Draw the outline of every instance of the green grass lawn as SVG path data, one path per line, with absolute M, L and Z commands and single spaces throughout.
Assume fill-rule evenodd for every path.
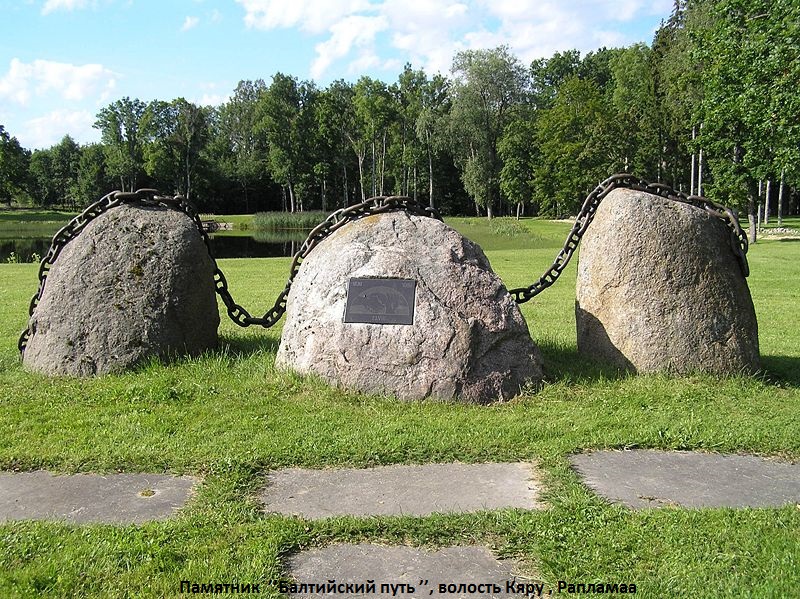
M 50 379 L 22 371 L 15 346 L 36 281 L 36 264 L 0 264 L 0 470 L 48 469 L 57 472 L 166 472 L 198 475 L 204 480 L 192 502 L 173 520 L 139 526 L 78 526 L 30 521 L 0 525 L 0 597 L 179 597 L 180 581 L 262 583 L 262 592 L 278 593 L 263 582 L 284 576 L 285 559 L 295 551 L 341 541 L 365 541 L 433 547 L 462 543 L 486 544 L 500 556 L 518 558 L 528 573 L 555 589 L 557 581 L 635 583 L 642 597 L 798 597 L 800 586 L 800 505 L 774 509 L 666 509 L 636 512 L 608 504 L 588 491 L 568 466 L 567 455 L 588 448 L 656 448 L 748 453 L 800 460 L 800 332 L 795 315 L 800 297 L 800 240 L 763 240 L 750 249 L 750 284 L 758 316 L 764 374 L 723 379 L 708 377 L 629 376 L 583 358 L 576 351 L 574 314 L 575 264 L 569 265 L 560 282 L 521 308 L 532 333 L 544 352 L 547 384 L 507 403 L 485 407 L 430 402 L 408 403 L 333 389 L 315 379 L 276 371 L 273 362 L 281 330 L 240 329 L 225 319 L 220 327 L 223 348 L 207 355 L 166 365 L 151 363 L 132 373 L 87 380 Z M 544 470 L 548 509 L 424 517 L 338 518 L 315 521 L 262 514 L 254 497 L 267 470 L 287 466 L 324 467 L 455 461 L 467 462 L 533 460 Z M 449 219 L 450 224 L 479 242 L 510 289 L 538 279 L 559 248 L 570 225 L 531 219 L 496 226 L 479 219 Z M 290 259 L 220 260 L 236 300 L 254 313 L 268 309 L 284 284 Z
M 789 216 L 787 217 L 783 217 L 781 226 L 795 229 L 800 228 L 800 217 L 796 216 Z M 774 228 L 779 226 L 777 218 L 774 214 L 770 215 L 769 222 L 763 226 L 767 228 Z

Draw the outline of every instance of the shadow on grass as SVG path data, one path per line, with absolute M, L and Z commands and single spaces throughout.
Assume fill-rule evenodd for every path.
M 631 371 L 627 371 L 602 361 L 593 359 L 579 353 L 575 347 L 548 340 L 542 340 L 537 343 L 543 355 L 545 379 L 551 382 L 589 382 L 618 380 L 635 375 Z M 215 351 L 225 355 L 246 357 L 261 353 L 276 354 L 281 340 L 265 335 L 256 335 L 244 337 L 221 335 L 219 347 Z M 767 381 L 774 383 L 782 383 L 791 387 L 800 388 L 800 356 L 762 356 L 762 365 Z
M 800 358 L 792 356 L 776 356 L 762 356 L 761 360 L 766 379 L 771 382 L 782 383 L 795 388 L 800 388 Z
M 589 358 L 581 354 L 573 347 L 566 347 L 560 344 L 547 341 L 543 341 L 538 343 L 543 355 L 545 375 L 546 379 L 551 382 L 589 382 L 601 380 L 616 380 L 636 375 L 631 371 L 622 370 L 607 363 Z M 765 381 L 771 384 L 780 384 L 794 388 L 800 388 L 800 357 L 790 356 L 773 356 L 762 356 L 761 362 Z
M 220 342 L 218 350 L 221 353 L 233 356 L 237 355 L 242 356 L 248 356 L 259 353 L 270 353 L 275 354 L 278 349 L 280 341 L 273 337 L 264 335 L 241 337 L 230 337 L 223 335 L 220 338 Z
M 205 350 L 201 354 L 171 353 L 164 355 L 152 355 L 143 359 L 132 368 L 132 372 L 143 372 L 154 369 L 159 369 L 165 366 L 178 366 L 195 360 L 205 358 L 215 360 L 223 360 L 233 362 L 244 359 L 257 354 L 276 354 L 279 344 L 279 340 L 266 336 L 230 337 L 220 335 L 217 347 Z
M 631 373 L 598 360 L 594 360 L 578 353 L 574 347 L 568 347 L 558 343 L 544 340 L 537 343 L 543 354 L 545 375 L 546 379 L 553 382 L 558 381 L 581 381 L 614 380 L 630 376 Z M 220 345 L 215 351 L 232 357 L 237 356 L 245 357 L 259 353 L 276 353 L 281 340 L 266 336 L 229 337 L 222 335 L 220 339 Z
M 579 353 L 575 347 L 544 340 L 538 343 L 543 355 L 545 376 L 547 380 L 552 382 L 561 381 L 577 382 L 578 381 L 589 382 L 601 380 L 615 380 L 631 376 L 631 372 L 598 360 L 593 359 Z
M 791 242 L 789 243 L 800 242 L 800 238 L 794 237 L 790 238 L 782 238 L 778 239 L 779 242 L 784 243 Z

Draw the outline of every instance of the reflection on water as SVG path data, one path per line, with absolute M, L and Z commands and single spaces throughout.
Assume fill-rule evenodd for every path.
M 279 236 L 270 237 L 269 241 L 259 239 L 249 236 L 212 235 L 211 240 L 212 251 L 215 258 L 281 257 L 292 256 L 299 248 L 306 234 L 301 232 L 299 239 L 293 234 L 290 239 L 279 240 Z M 0 239 L 0 263 L 8 262 L 12 252 L 18 262 L 28 262 L 37 261 L 36 254 L 40 258 L 44 256 L 50 247 L 51 238 L 46 236 L 41 238 L 9 239 Z
M 304 234 L 300 240 L 292 239 L 280 241 L 266 241 L 250 236 L 238 236 L 210 235 L 212 251 L 215 258 L 239 258 L 262 257 L 284 257 L 293 256 L 300 246 L 305 236 Z
M 50 247 L 51 237 L 45 238 L 7 239 L 0 239 L 0 264 L 11 261 L 22 262 L 36 262 L 44 256 Z

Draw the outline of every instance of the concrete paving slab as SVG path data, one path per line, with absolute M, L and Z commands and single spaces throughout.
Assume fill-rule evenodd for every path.
M 570 461 L 587 485 L 600 495 L 633 508 L 661 507 L 671 505 L 687 507 L 776 507 L 788 504 L 800 503 L 800 465 L 746 455 L 728 455 L 681 451 L 632 450 L 628 451 L 599 451 L 571 456 Z
M 288 469 L 271 472 L 267 478 L 267 485 L 260 497 L 267 511 L 300 516 L 313 519 L 344 515 L 364 516 L 381 515 L 406 515 L 423 516 L 435 513 L 468 512 L 509 508 L 537 509 L 543 507 L 538 500 L 540 484 L 533 465 L 529 463 L 503 463 L 471 464 L 451 463 L 443 464 L 386 466 L 368 469 L 332 469 L 320 470 Z
M 449 599 L 524 596 L 517 593 L 506 593 L 508 580 L 515 586 L 533 582 L 517 575 L 518 565 L 510 560 L 497 560 L 487 548 L 478 546 L 455 546 L 433 551 L 408 547 L 392 547 L 369 544 L 339 544 L 320 549 L 309 550 L 291 557 L 288 564 L 290 576 L 298 587 L 298 592 L 289 595 L 296 598 L 328 596 L 324 593 L 303 592 L 302 584 L 324 584 L 335 580 L 337 584 L 360 584 L 370 580 L 375 583 L 376 593 L 348 594 L 349 597 L 422 597 L 439 596 L 439 584 L 452 585 L 455 592 L 445 594 Z M 407 593 L 407 584 L 415 588 L 414 593 Z M 381 593 L 383 583 L 391 586 Z M 500 592 L 493 592 L 493 584 L 500 588 Z M 458 587 L 463 584 L 465 592 L 459 592 Z M 491 583 L 488 593 L 486 583 Z
M 0 473 L 0 520 L 63 520 L 74 523 L 94 523 L 137 524 L 152 520 L 161 520 L 169 517 L 188 500 L 193 487 L 198 481 L 194 477 L 147 474 L 115 474 L 103 475 L 93 474 L 57 475 L 44 471 L 25 473 Z

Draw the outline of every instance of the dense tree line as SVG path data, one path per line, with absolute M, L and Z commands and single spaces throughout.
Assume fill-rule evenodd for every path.
M 406 67 L 394 84 L 364 76 L 354 83 L 338 80 L 321 90 L 315 83 L 277 72 L 270 81 L 240 81 L 229 100 L 219 107 L 200 107 L 181 98 L 168 102 L 122 98 L 99 111 L 95 126 L 102 132 L 102 143 L 80 146 L 67 136 L 52 148 L 28 152 L 0 127 L 0 199 L 25 198 L 38 205 L 82 206 L 114 188 L 128 190 L 147 186 L 188 196 L 204 211 L 235 212 L 262 210 L 331 210 L 380 194 L 412 195 L 448 213 L 508 214 L 521 212 L 559 217 L 575 214 L 586 194 L 610 173 L 624 171 L 695 194 L 703 194 L 746 211 L 754 222 L 759 202 L 781 214 L 797 210 L 794 191 L 800 182 L 800 64 L 798 60 L 800 4 L 792 0 L 676 0 L 671 16 L 658 30 L 652 43 L 589 52 L 566 51 L 524 66 L 506 47 L 460 52 L 454 59 L 449 78 Z

